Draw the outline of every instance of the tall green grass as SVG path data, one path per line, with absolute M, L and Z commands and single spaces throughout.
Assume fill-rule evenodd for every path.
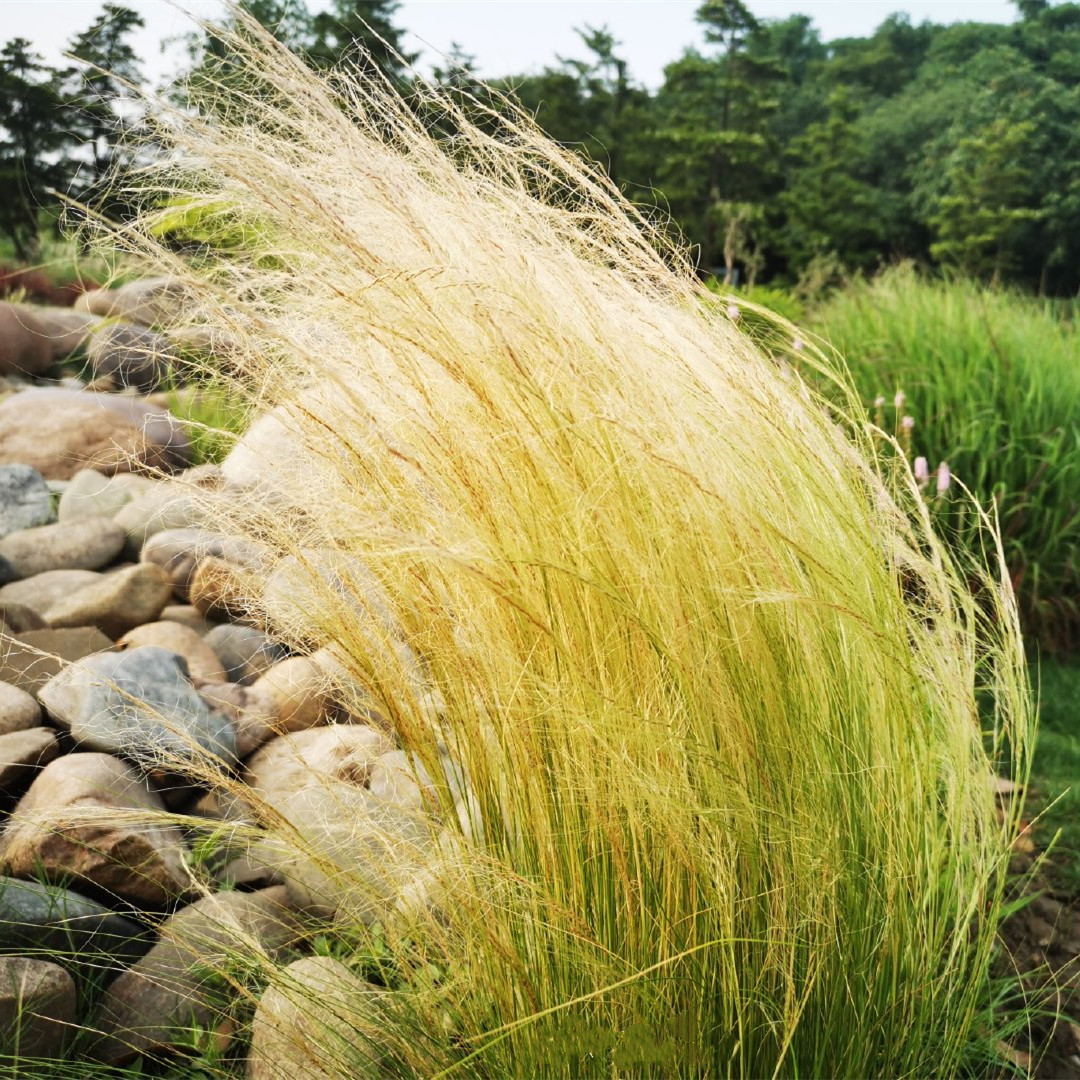
M 1046 650 L 1065 651 L 1080 645 L 1080 336 L 1077 306 L 1048 303 L 967 282 L 927 280 L 905 267 L 838 292 L 815 316 L 819 330 L 845 358 L 864 402 L 885 396 L 884 420 L 890 431 L 901 418 L 892 405 L 897 390 L 906 395 L 901 412 L 915 419 L 910 453 L 928 457 L 931 470 L 945 459 L 956 478 L 986 504 L 996 503 L 1006 559 L 1027 633 Z M 982 548 L 981 523 L 964 498 L 947 498 L 937 504 L 939 527 L 972 551 Z
M 244 348 L 239 391 L 289 411 L 297 431 L 290 457 L 267 462 L 265 488 L 230 497 L 221 517 L 312 570 L 297 641 L 322 634 L 344 670 L 436 777 L 441 747 L 465 766 L 466 799 L 442 781 L 429 819 L 437 854 L 411 875 L 407 903 L 387 904 L 372 887 L 383 865 L 357 867 L 349 849 L 375 827 L 338 785 L 318 797 L 330 842 L 317 843 L 280 808 L 262 807 L 259 828 L 317 862 L 334 886 L 329 936 L 369 956 L 377 944 L 395 974 L 386 1010 L 346 1014 L 354 1037 L 321 1039 L 327 1075 L 354 1077 L 374 1045 L 385 1076 L 582 1077 L 688 1075 L 919 1076 L 990 1070 L 998 1031 L 989 974 L 1017 803 L 999 820 L 988 782 L 993 764 L 1024 775 L 1031 715 L 1013 599 L 996 565 L 956 569 L 930 528 L 910 475 L 880 461 L 854 392 L 833 372 L 840 408 L 827 409 L 751 345 L 696 281 L 691 267 L 604 182 L 520 117 L 473 126 L 453 102 L 429 95 L 423 113 L 441 117 L 437 140 L 390 87 L 370 78 L 323 80 L 256 30 L 228 38 L 232 70 L 247 65 L 247 93 L 162 125 L 172 150 L 149 177 L 143 228 L 112 235 L 154 270 L 184 274 Z M 260 245 L 191 270 L 153 240 L 161 192 L 213 201 L 259 223 Z M 350 573 L 318 574 L 327 552 Z M 981 726 L 975 697 L 991 695 L 990 719 Z

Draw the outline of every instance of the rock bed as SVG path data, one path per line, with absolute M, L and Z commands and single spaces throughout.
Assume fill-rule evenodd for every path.
M 271 617 L 252 618 L 244 582 L 257 573 L 269 610 L 294 623 L 311 572 L 346 589 L 362 579 L 368 598 L 359 613 L 416 673 L 417 695 L 439 713 L 417 662 L 365 571 L 325 555 L 273 560 L 260 546 L 210 531 L 202 494 L 227 487 L 217 466 L 189 467 L 188 441 L 159 401 L 71 387 L 23 388 L 0 402 L 0 743 L 0 1031 L 16 1031 L 21 1058 L 61 1056 L 75 1039 L 79 1053 L 113 1065 L 160 1050 L 191 1049 L 193 1025 L 226 1047 L 237 1034 L 206 971 L 226 969 L 237 950 L 272 969 L 303 952 L 312 919 L 335 916 L 372 923 L 432 902 L 432 869 L 450 834 L 438 825 L 436 784 L 397 744 L 393 732 L 326 642 L 301 654 L 284 645 Z M 327 956 L 289 962 L 257 1004 L 247 1071 L 252 1079 L 325 1075 L 305 1054 L 306 1020 L 296 996 L 350 997 L 350 1008 L 369 1012 L 385 994 Z M 0 308 L 0 372 L 34 375 L 44 334 L 52 363 L 93 321 L 44 330 L 45 315 L 3 304 Z M 89 345 L 94 368 L 144 390 L 153 390 L 159 373 L 136 364 L 139 351 L 161 352 L 140 328 L 121 323 Z M 102 314 L 155 321 L 172 293 L 161 285 L 91 299 Z M 440 759 L 462 828 L 470 835 L 472 802 L 464 772 L 445 751 Z M 284 822 L 300 842 L 286 847 L 259 825 Z M 192 819 L 231 839 L 206 848 Z M 126 470 L 182 470 L 170 480 Z

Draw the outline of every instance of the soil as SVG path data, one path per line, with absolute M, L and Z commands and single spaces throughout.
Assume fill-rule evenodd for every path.
M 1052 882 L 1038 866 L 1038 852 L 1030 844 L 1031 850 L 1015 853 L 1010 869 L 1018 879 L 1026 882 L 1021 894 L 1029 901 L 1000 927 L 1010 969 L 1021 975 L 1025 992 L 1036 1014 L 1028 1041 L 1031 1048 L 1018 1046 L 1009 1055 L 1021 1074 L 1028 1070 L 1030 1076 L 1050 1080 L 1080 1080 L 1080 897 L 1056 891 Z

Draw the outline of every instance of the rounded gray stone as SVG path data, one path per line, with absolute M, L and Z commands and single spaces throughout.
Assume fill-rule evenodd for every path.
M 85 748 L 121 755 L 146 768 L 158 768 L 186 776 L 233 764 L 236 757 L 235 731 L 228 718 L 210 708 L 192 685 L 184 658 L 158 647 L 145 646 L 118 653 L 99 653 L 71 664 L 40 689 L 39 700 L 57 723 L 68 728 L 75 741 Z
M 19 464 L 0 465 L 0 537 L 22 530 L 47 524 L 53 519 L 52 494 L 47 483 L 37 470 L 27 465 Z

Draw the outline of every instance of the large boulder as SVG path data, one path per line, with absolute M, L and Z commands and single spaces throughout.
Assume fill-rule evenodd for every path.
M 42 770 L 17 805 L 0 840 L 0 873 L 18 877 L 43 877 L 48 880 L 79 881 L 91 889 L 139 906 L 160 907 L 192 891 L 193 880 L 187 866 L 181 834 L 176 828 L 159 823 L 166 812 L 164 805 L 135 769 L 109 754 L 77 753 L 58 758 Z
M 54 355 L 44 327 L 36 318 L 32 312 L 18 305 L 0 302 L 0 375 L 16 375 L 39 376 L 49 371 L 54 364 Z
M 144 328 L 122 323 L 110 323 L 96 330 L 90 339 L 87 356 L 95 378 L 109 378 L 118 386 L 135 388 L 148 393 L 158 389 L 169 375 L 179 367 L 180 355 L 167 338 Z
M 206 897 L 166 919 L 160 929 L 160 940 L 144 957 L 112 983 L 101 1004 L 95 1023 L 103 1035 L 93 1050 L 96 1059 L 118 1065 L 142 1054 L 160 1050 L 190 1050 L 195 1028 L 228 1037 L 234 1028 L 228 1014 L 228 1001 L 222 999 L 223 980 L 214 980 L 214 974 L 240 966 L 270 968 L 286 947 L 299 938 L 301 930 L 289 906 L 285 890 L 279 886 L 252 893 L 227 892 Z
M 235 733 L 229 718 L 211 709 L 192 686 L 183 657 L 157 647 L 144 646 L 117 653 L 101 653 L 69 665 L 39 691 L 39 700 L 57 724 L 70 730 L 72 738 L 82 746 L 124 756 L 146 768 L 204 777 L 232 765 L 235 760 Z
M 131 395 L 101 394 L 63 388 L 39 387 L 12 394 L 0 402 L 0 463 L 23 463 L 34 467 L 48 479 L 67 480 L 80 470 L 90 467 L 107 474 L 153 468 L 169 470 L 185 467 L 190 461 L 191 447 L 183 426 L 166 411 Z
M 47 343 L 55 361 L 66 359 L 86 342 L 94 326 L 101 321 L 98 317 L 69 308 L 37 305 L 16 304 L 11 306 L 21 321 L 30 321 Z

